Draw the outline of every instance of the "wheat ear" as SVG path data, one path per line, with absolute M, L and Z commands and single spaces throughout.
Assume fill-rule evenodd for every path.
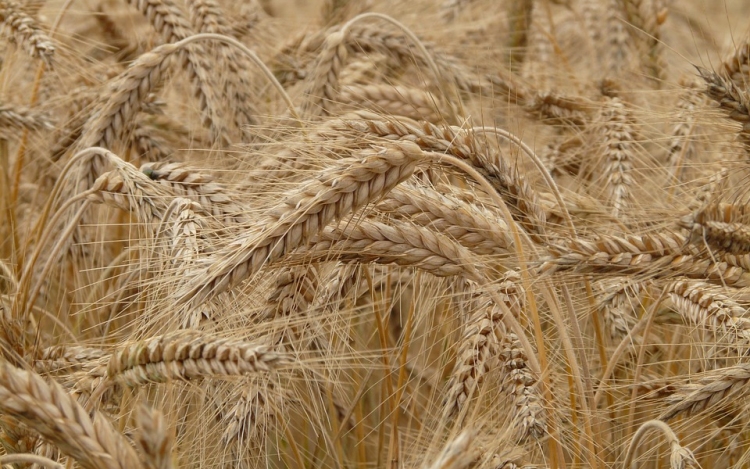
M 171 469 L 176 466 L 173 454 L 174 436 L 168 427 L 161 412 L 155 410 L 145 405 L 140 405 L 136 411 L 136 422 L 138 427 L 138 431 L 136 435 L 135 442 L 140 454 L 144 469 Z
M 597 306 L 598 312 L 602 315 L 609 330 L 609 336 L 613 339 L 620 341 L 628 335 L 634 323 L 636 318 L 633 312 L 636 308 L 637 300 L 634 300 L 641 291 L 641 284 L 637 283 L 629 283 L 626 277 L 618 277 L 614 279 L 600 281 L 597 286 L 601 289 Z
M 750 111 L 748 108 L 750 101 L 747 91 L 728 79 L 715 72 L 711 72 L 705 69 L 698 67 L 698 71 L 705 82 L 707 87 L 705 91 L 708 97 L 718 103 L 720 108 L 728 113 L 729 118 L 741 124 L 740 137 L 746 146 L 750 145 Z
M 339 219 L 380 198 L 412 174 L 421 155 L 421 151 L 413 144 L 401 144 L 396 146 L 363 152 L 359 158 L 343 159 L 297 189 L 287 193 L 283 202 L 269 210 L 263 221 L 254 224 L 259 227 L 236 239 L 205 263 L 205 267 L 178 292 L 178 303 L 189 302 L 196 306 L 258 272 L 264 264 L 276 261 L 303 244 L 334 219 Z
M 498 335 L 502 337 L 505 333 L 501 319 L 503 313 L 490 301 L 483 305 L 479 305 L 465 321 L 462 336 L 459 342 L 454 366 L 447 384 L 443 412 L 445 418 L 461 414 L 462 409 L 468 405 L 468 401 L 474 396 L 477 389 L 482 383 L 487 372 L 491 370 L 498 360 L 500 346 Z M 502 333 L 496 334 L 497 327 L 502 328 Z
M 235 124 L 240 130 L 247 125 L 258 125 L 257 112 L 253 104 L 256 99 L 251 93 L 252 87 L 249 79 L 251 75 L 246 58 L 242 56 L 233 48 L 225 44 L 219 44 L 219 56 L 222 61 L 229 69 L 229 74 L 224 79 L 224 95 L 234 109 L 234 118 Z M 187 2 L 190 9 L 191 18 L 196 30 L 200 33 L 212 33 L 227 36 L 232 36 L 232 30 L 219 4 L 214 0 L 191 0 Z
M 420 120 L 433 121 L 440 120 L 440 103 L 437 98 L 430 93 L 417 89 L 403 86 L 383 85 L 376 84 L 360 86 L 352 85 L 346 86 L 341 90 L 340 101 L 348 107 L 352 106 L 369 108 L 384 114 L 407 117 Z
M 107 369 L 108 377 L 129 386 L 135 386 L 151 382 L 165 382 L 171 380 L 185 380 L 223 376 L 237 376 L 252 373 L 266 372 L 284 365 L 288 361 L 285 357 L 273 352 L 265 345 L 260 345 L 238 340 L 215 338 L 199 332 L 187 330 L 148 339 L 128 345 L 113 353 Z
M 40 373 L 87 371 L 101 364 L 102 360 L 107 358 L 108 354 L 101 349 L 81 346 L 71 346 L 59 345 L 45 348 L 41 353 L 39 357 L 34 363 L 35 370 Z
M 725 294 L 722 288 L 699 281 L 680 280 L 666 285 L 663 290 L 667 293 L 674 304 L 675 308 L 690 324 L 707 328 L 719 339 L 723 339 L 732 345 L 747 347 L 750 343 L 750 320 L 744 317 L 745 309 L 734 300 Z
M 684 412 L 691 414 L 715 407 L 731 398 L 739 399 L 747 394 L 750 377 L 750 364 L 739 364 L 708 373 L 701 377 L 696 384 L 689 384 L 681 386 L 676 393 L 666 399 L 671 405 L 668 410 L 662 413 L 659 418 L 664 421 L 669 420 Z
M 51 65 L 55 50 L 54 44 L 48 35 L 42 31 L 38 24 L 34 19 L 24 12 L 21 6 L 17 2 L 9 0 L 4 0 L 0 2 L 0 33 L 6 36 L 12 41 L 16 42 L 21 47 L 26 49 L 28 54 L 33 57 L 42 59 L 47 65 Z
M 198 100 L 204 127 L 211 130 L 212 138 L 223 143 L 228 143 L 218 112 L 219 106 L 212 81 L 208 73 L 211 68 L 202 45 L 192 44 L 179 52 L 182 65 L 186 70 L 195 96 Z M 130 4 L 140 11 L 149 21 L 161 36 L 163 41 L 167 43 L 175 43 L 196 34 L 192 26 L 181 10 L 170 0 L 126 0 Z
M 174 193 L 199 203 L 201 207 L 226 225 L 233 225 L 250 222 L 251 218 L 247 215 L 248 209 L 236 201 L 227 187 L 216 181 L 211 175 L 183 163 L 152 163 L 141 166 L 140 170 L 152 180 L 156 181 L 172 190 Z
M 684 165 L 691 160 L 695 152 L 695 146 L 692 140 L 692 136 L 696 133 L 696 113 L 705 99 L 696 89 L 695 83 L 689 81 L 683 84 L 689 87 L 679 96 L 676 107 L 675 122 L 673 126 L 669 143 L 667 158 L 670 172 L 674 180 L 680 181 Z
M 692 278 L 700 278 L 737 286 L 750 286 L 750 274 L 739 261 L 735 266 L 729 258 L 716 262 L 703 252 L 690 246 L 686 237 L 678 233 L 666 231 L 665 232 L 626 237 L 610 236 L 602 237 L 597 240 L 585 240 L 580 238 L 563 244 L 551 243 L 548 250 L 551 255 L 542 260 L 541 271 L 546 272 L 565 270 L 580 272 L 623 273 L 651 276 L 655 278 L 677 275 L 682 275 Z
M 546 223 L 546 214 L 542 208 L 537 194 L 516 167 L 510 165 L 500 154 L 484 151 L 477 140 L 474 133 L 455 127 L 440 127 L 427 122 L 415 122 L 408 119 L 381 120 L 365 114 L 366 118 L 359 120 L 343 120 L 340 125 L 342 130 L 350 129 L 365 134 L 370 134 L 391 140 L 403 140 L 416 142 L 422 149 L 440 153 L 444 152 L 470 162 L 495 188 L 497 192 L 507 199 L 513 210 L 512 214 L 526 229 L 528 233 L 538 239 L 544 234 Z
M 511 9 L 508 14 L 509 26 L 509 36 L 508 47 L 511 70 L 519 70 L 525 58 L 528 40 L 528 34 L 531 27 L 532 15 L 534 4 L 533 0 L 522 0 L 511 3 Z
M 609 196 L 609 201 L 613 209 L 613 216 L 621 218 L 632 201 L 630 189 L 634 182 L 631 174 L 635 135 L 632 126 L 632 118 L 622 102 L 616 98 L 609 98 L 602 108 L 601 114 L 603 145 L 602 151 L 603 165 L 603 176 Z
M 167 203 L 175 196 L 165 188 L 155 183 L 134 168 L 123 167 L 117 170 L 102 174 L 95 182 L 87 198 L 92 202 L 103 204 L 136 214 L 138 219 L 147 226 L 154 230 L 160 224 L 168 207 Z
M 51 130 L 53 125 L 49 118 L 45 114 L 41 113 L 36 110 L 18 106 L 14 106 L 7 103 L 0 103 L 0 134 L 8 138 L 16 131 L 21 130 L 37 131 L 44 130 Z
M 447 442 L 435 460 L 428 466 L 423 466 L 427 469 L 463 469 L 470 465 L 474 458 L 473 451 L 471 445 L 474 435 L 474 430 L 465 430 L 451 440 Z
M 452 240 L 428 229 L 393 220 L 388 224 L 367 220 L 359 222 L 346 220 L 337 227 L 328 227 L 312 237 L 309 246 L 300 248 L 290 256 L 290 262 L 296 263 L 329 261 L 392 264 L 416 267 L 437 276 L 453 276 L 467 272 L 467 266 L 474 261 L 470 251 Z
M 512 244 L 509 229 L 502 218 L 484 210 L 432 189 L 415 186 L 404 185 L 393 190 L 376 207 L 379 211 L 404 217 L 419 225 L 424 226 L 445 234 L 472 250 L 475 254 L 486 255 L 494 255 L 507 254 Z
M 100 414 L 95 414 L 93 418 L 68 394 L 55 382 L 47 383 L 39 376 L 32 372 L 21 370 L 6 363 L 0 365 L 0 407 L 4 414 L 14 417 L 39 433 L 66 453 L 75 458 L 82 467 L 89 469 L 129 469 L 141 467 L 135 452 L 125 438 L 114 430 L 111 424 Z

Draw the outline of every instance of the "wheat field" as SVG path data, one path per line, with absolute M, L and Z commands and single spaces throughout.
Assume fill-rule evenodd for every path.
M 296 469 L 750 468 L 750 3 L 743 0 L 79 0 L 0 0 L 0 466 L 103 469 L 241 468 Z

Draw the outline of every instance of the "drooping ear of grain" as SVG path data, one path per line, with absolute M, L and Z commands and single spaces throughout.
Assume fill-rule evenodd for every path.
M 55 46 L 53 42 L 34 19 L 22 10 L 22 6 L 17 2 L 10 0 L 3 0 L 0 4 L 0 33 L 10 38 L 11 41 L 17 43 L 19 47 L 23 48 L 32 57 L 39 58 L 43 60 L 46 64 L 51 65 L 55 52 Z
M 124 347 L 113 354 L 108 366 L 107 373 L 110 379 L 115 380 L 128 386 L 135 386 L 151 382 L 165 382 L 171 380 L 184 380 L 228 376 L 238 376 L 250 373 L 266 372 L 284 365 L 288 360 L 271 350 L 264 344 L 260 345 L 237 340 L 219 339 L 192 331 L 188 330 L 152 338 Z
M 342 160 L 312 180 L 287 194 L 284 201 L 269 211 L 266 219 L 258 225 L 262 228 L 242 237 L 204 263 L 206 266 L 190 279 L 178 296 L 178 301 L 198 305 L 256 273 L 265 264 L 279 259 L 307 241 L 333 220 L 339 219 L 380 198 L 411 175 L 422 153 L 412 144 L 402 144 L 396 147 L 364 152 L 360 158 Z
M 136 445 L 139 450 L 144 469 L 172 469 L 175 465 L 173 451 L 174 441 L 174 437 L 171 431 L 168 427 L 164 415 L 160 412 L 150 408 L 145 405 L 140 405 L 136 411 L 136 420 L 138 427 L 138 431 L 136 439 Z
M 115 430 L 102 414 L 97 413 L 91 418 L 83 408 L 55 382 L 48 383 L 34 373 L 15 368 L 6 363 L 0 366 L 0 406 L 5 414 L 16 418 L 39 433 L 75 459 L 83 467 L 90 469 L 102 468 L 115 469 L 137 468 L 141 467 L 135 452 L 125 437 Z
M 211 130 L 213 140 L 225 144 L 227 138 L 222 120 L 219 111 L 220 106 L 213 85 L 213 77 L 207 73 L 210 68 L 203 45 L 194 43 L 179 52 L 181 64 L 186 71 L 193 90 L 193 95 L 198 99 L 203 125 Z M 128 3 L 138 9 L 154 27 L 165 43 L 175 43 L 196 33 L 183 13 L 181 9 L 170 0 L 128 0 Z

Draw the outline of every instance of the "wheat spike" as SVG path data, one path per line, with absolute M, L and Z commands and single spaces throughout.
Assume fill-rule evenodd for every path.
M 108 377 L 129 386 L 135 386 L 151 382 L 165 382 L 171 380 L 185 380 L 226 376 L 236 376 L 252 373 L 266 372 L 284 365 L 288 361 L 282 356 L 273 352 L 266 346 L 235 340 L 214 338 L 195 331 L 187 330 L 152 338 L 126 346 L 112 354 L 107 370 Z
M 412 174 L 421 154 L 416 146 L 402 144 L 397 147 L 365 152 L 358 158 L 342 160 L 310 181 L 286 195 L 283 202 L 267 212 L 266 219 L 257 226 L 263 227 L 235 240 L 228 247 L 206 262 L 206 266 L 192 279 L 178 295 L 179 300 L 198 305 L 256 273 L 265 264 L 277 260 L 305 243 L 330 222 L 345 216 L 369 203 L 376 201 Z
M 0 4 L 0 31 L 12 41 L 16 42 L 20 47 L 25 48 L 27 52 L 31 57 L 40 58 L 48 65 L 52 65 L 52 59 L 55 53 L 55 45 L 48 35 L 42 31 L 37 22 L 24 11 L 19 3 L 9 0 L 3 0 Z
M 93 418 L 68 394 L 55 382 L 46 383 L 39 375 L 15 368 L 7 363 L 0 365 L 0 406 L 4 414 L 18 419 L 76 459 L 81 466 L 90 469 L 104 468 L 119 469 L 141 468 L 134 451 L 123 435 L 117 433 L 109 422 L 101 414 L 96 413 Z

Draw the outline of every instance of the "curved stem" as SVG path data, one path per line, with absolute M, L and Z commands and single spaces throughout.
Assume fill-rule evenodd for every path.
M 14 306 L 11 310 L 15 311 L 14 317 L 20 317 L 21 311 L 17 308 L 20 306 L 26 306 L 27 302 L 28 294 L 27 286 L 31 279 L 34 267 L 42 251 L 52 235 L 52 230 L 47 230 L 42 238 L 38 242 L 29 262 L 25 266 L 19 281 L 19 290 L 14 302 Z M 52 225 L 56 224 L 67 210 L 70 207 L 81 200 L 86 198 L 93 191 L 86 191 L 66 201 L 56 213 L 50 223 Z
M 181 48 L 193 42 L 204 40 L 215 40 L 235 47 L 247 56 L 257 66 L 258 66 L 271 83 L 277 90 L 287 105 L 292 116 L 296 119 L 301 122 L 300 116 L 298 114 L 291 99 L 283 87 L 262 60 L 251 50 L 243 44 L 234 38 L 214 33 L 201 33 L 190 36 L 175 43 L 176 50 Z
M 434 60 L 424 44 L 406 25 L 387 15 L 380 13 L 369 12 L 360 14 L 345 23 L 341 30 L 342 34 L 347 35 L 348 31 L 354 23 L 358 22 L 364 19 L 373 18 L 381 19 L 390 23 L 395 26 L 405 34 L 415 45 L 422 54 L 426 63 L 435 77 L 438 86 L 447 104 L 449 104 L 453 101 L 460 106 L 460 98 L 454 87 L 452 87 L 455 95 L 455 99 L 449 99 L 443 87 L 439 85 L 444 81 L 443 76 Z M 454 114 L 453 119 L 457 118 Z
M 667 424 L 660 420 L 651 420 L 644 423 L 637 431 L 634 435 L 630 445 L 623 465 L 623 469 L 628 469 L 632 463 L 633 458 L 636 450 L 639 446 L 641 440 L 648 430 L 658 430 L 662 432 L 667 439 L 667 442 L 672 446 L 676 444 L 679 445 L 679 440 L 671 428 Z
M 619 359 L 629 345 L 633 344 L 633 338 L 650 324 L 660 303 L 664 297 L 664 292 L 650 308 L 646 315 L 631 329 L 628 335 L 620 343 L 613 353 L 605 370 L 600 379 L 600 383 L 595 395 L 593 407 L 597 408 L 603 396 L 606 383 L 609 378 L 614 371 Z
M 112 162 L 116 161 L 116 155 L 105 148 L 99 147 L 90 147 L 79 152 L 70 158 L 58 175 L 54 186 L 44 206 L 37 222 L 32 232 L 39 233 L 44 230 L 49 213 L 54 203 L 62 191 L 63 184 L 67 181 L 66 177 L 74 164 L 87 157 L 100 156 Z M 26 251 L 34 236 L 30 236 L 24 247 L 24 251 Z
M 44 266 L 37 282 L 31 292 L 27 297 L 26 306 L 31 307 L 35 301 L 38 294 L 47 278 L 49 272 L 53 266 L 56 259 L 56 255 L 62 251 L 62 248 L 77 226 L 79 221 L 88 207 L 90 201 L 86 200 L 81 206 L 62 234 L 58 238 L 57 242 L 52 249 L 51 254 Z M 88 195 L 87 192 L 81 195 Z
M 563 217 L 567 223 L 571 235 L 575 238 L 577 238 L 576 230 L 571 217 L 563 201 L 559 188 L 549 172 L 540 159 L 530 147 L 518 137 L 506 130 L 488 126 L 476 127 L 472 130 L 493 133 L 498 136 L 510 141 L 516 145 L 526 153 L 542 175 L 550 189 L 553 193 L 563 214 Z
M 488 293 L 503 313 L 503 321 L 517 336 L 527 355 L 530 369 L 540 377 L 545 398 L 548 402 L 552 402 L 552 390 L 549 378 L 547 358 L 543 332 L 535 298 L 531 287 L 531 283 L 523 249 L 520 233 L 526 233 L 519 230 L 505 202 L 499 195 L 491 184 L 474 168 L 466 162 L 455 157 L 443 154 L 431 152 L 422 152 L 426 157 L 440 164 L 449 164 L 464 172 L 477 181 L 497 205 L 503 214 L 512 233 L 517 256 L 531 316 L 534 324 L 534 330 L 539 356 L 539 362 L 523 328 L 497 293 L 492 288 L 488 288 Z M 551 437 L 548 439 L 549 449 L 552 454 L 561 454 L 562 450 L 556 438 L 556 429 L 554 424 L 552 420 L 548 424 Z M 481 285 L 489 286 L 487 281 L 477 270 L 473 265 L 467 265 L 466 269 L 474 279 Z M 590 462 L 595 463 L 596 456 L 593 452 L 589 456 Z M 529 245 L 534 246 L 527 234 L 525 239 Z M 565 466 L 564 459 L 556 462 Z

